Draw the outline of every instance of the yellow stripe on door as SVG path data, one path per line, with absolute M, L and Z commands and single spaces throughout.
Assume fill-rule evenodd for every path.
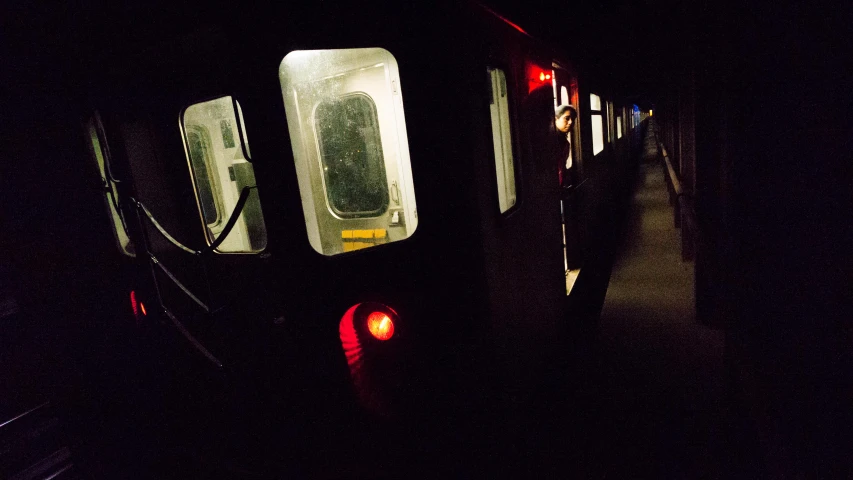
M 386 238 L 387 234 L 386 229 L 368 229 L 364 230 L 343 230 L 341 236 L 342 239 L 379 239 Z
M 386 229 L 364 229 L 360 230 L 343 230 L 341 236 L 343 243 L 343 251 L 348 252 L 358 250 L 387 242 L 387 233 Z

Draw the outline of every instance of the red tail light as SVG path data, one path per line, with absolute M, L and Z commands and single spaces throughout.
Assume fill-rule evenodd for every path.
M 390 317 L 386 313 L 379 311 L 374 311 L 367 316 L 367 326 L 368 330 L 376 339 L 384 341 L 390 339 L 394 333 L 394 324 Z
M 366 302 L 354 305 L 345 312 L 339 324 L 339 333 L 342 347 L 345 354 L 350 373 L 358 400 L 366 408 L 381 415 L 389 415 L 389 406 L 384 389 L 381 385 L 385 379 L 382 367 L 385 363 L 379 359 L 393 350 L 392 344 L 396 343 L 393 337 L 397 328 L 402 325 L 396 312 L 388 306 L 374 302 Z

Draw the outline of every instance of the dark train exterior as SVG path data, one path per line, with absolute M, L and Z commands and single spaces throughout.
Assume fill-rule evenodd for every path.
M 86 55 L 70 111 L 39 126 L 47 136 L 17 168 L 12 190 L 25 200 L 10 214 L 23 241 L 8 243 L 22 315 L 45 319 L 45 329 L 71 333 L 65 353 L 75 360 L 56 375 L 87 374 L 68 408 L 87 412 L 75 424 L 92 470 L 113 477 L 120 468 L 184 479 L 195 475 L 344 477 L 425 473 L 440 465 L 499 468 L 503 463 L 475 455 L 486 450 L 510 463 L 536 435 L 534 410 L 553 400 L 541 394 L 543 384 L 568 369 L 574 334 L 603 298 L 608 268 L 601 252 L 615 204 L 626 188 L 640 134 L 641 114 L 600 85 L 587 85 L 584 72 L 489 9 L 473 5 L 429 9 L 398 6 L 391 9 L 313 7 L 295 17 L 280 11 L 246 13 L 179 28 L 157 39 L 145 38 Z M 560 183 L 561 161 L 555 158 L 554 106 L 567 100 L 580 112 L 573 128 L 571 180 Z M 387 316 L 384 340 L 370 335 L 367 320 L 374 311 Z M 566 287 L 569 267 L 580 271 L 573 288 Z M 125 458 L 122 445 L 132 445 L 138 455 Z M 351 179 L 364 174 L 364 185 L 354 188 Z

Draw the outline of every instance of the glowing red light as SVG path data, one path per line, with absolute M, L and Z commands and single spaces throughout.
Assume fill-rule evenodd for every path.
M 549 74 L 548 74 L 544 77 L 547 79 L 551 79 L 551 75 Z
M 382 312 L 372 312 L 367 318 L 367 326 L 370 333 L 376 338 L 383 341 L 391 338 L 394 333 L 394 326 L 393 322 L 389 316 Z
M 144 304 L 145 303 L 139 302 L 140 309 L 143 315 L 147 316 L 147 312 L 145 307 Z
M 139 314 L 139 310 L 138 303 L 136 298 L 135 291 L 131 291 L 130 294 L 130 300 L 132 309 L 134 316 L 138 316 Z
M 345 355 L 354 389 L 359 403 L 368 410 L 381 416 L 392 415 L 393 409 L 381 380 L 381 370 L 376 362 L 383 358 L 375 356 L 388 347 L 382 342 L 388 340 L 394 335 L 395 327 L 394 322 L 400 318 L 395 311 L 386 305 L 375 302 L 367 302 L 354 305 L 345 312 L 339 324 L 339 331 L 342 349 Z M 374 338 L 381 342 L 376 342 Z
M 539 80 L 542 81 L 543 81 L 547 78 L 546 77 L 544 72 L 540 72 L 539 76 Z

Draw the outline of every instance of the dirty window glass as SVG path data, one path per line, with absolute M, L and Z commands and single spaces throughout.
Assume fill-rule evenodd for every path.
M 187 129 L 187 136 L 190 158 L 195 175 L 196 190 L 206 225 L 216 225 L 220 218 L 220 213 L 217 207 L 214 195 L 214 187 L 217 183 L 215 177 L 211 175 L 207 165 L 213 162 L 214 157 L 211 151 L 209 136 L 204 128 L 193 127 Z
M 319 148 L 328 200 L 333 211 L 342 217 L 356 217 L 375 216 L 388 208 L 389 194 L 375 104 L 367 95 L 357 94 L 345 97 L 329 99 L 319 102 L 315 114 L 315 127 L 319 142 Z

